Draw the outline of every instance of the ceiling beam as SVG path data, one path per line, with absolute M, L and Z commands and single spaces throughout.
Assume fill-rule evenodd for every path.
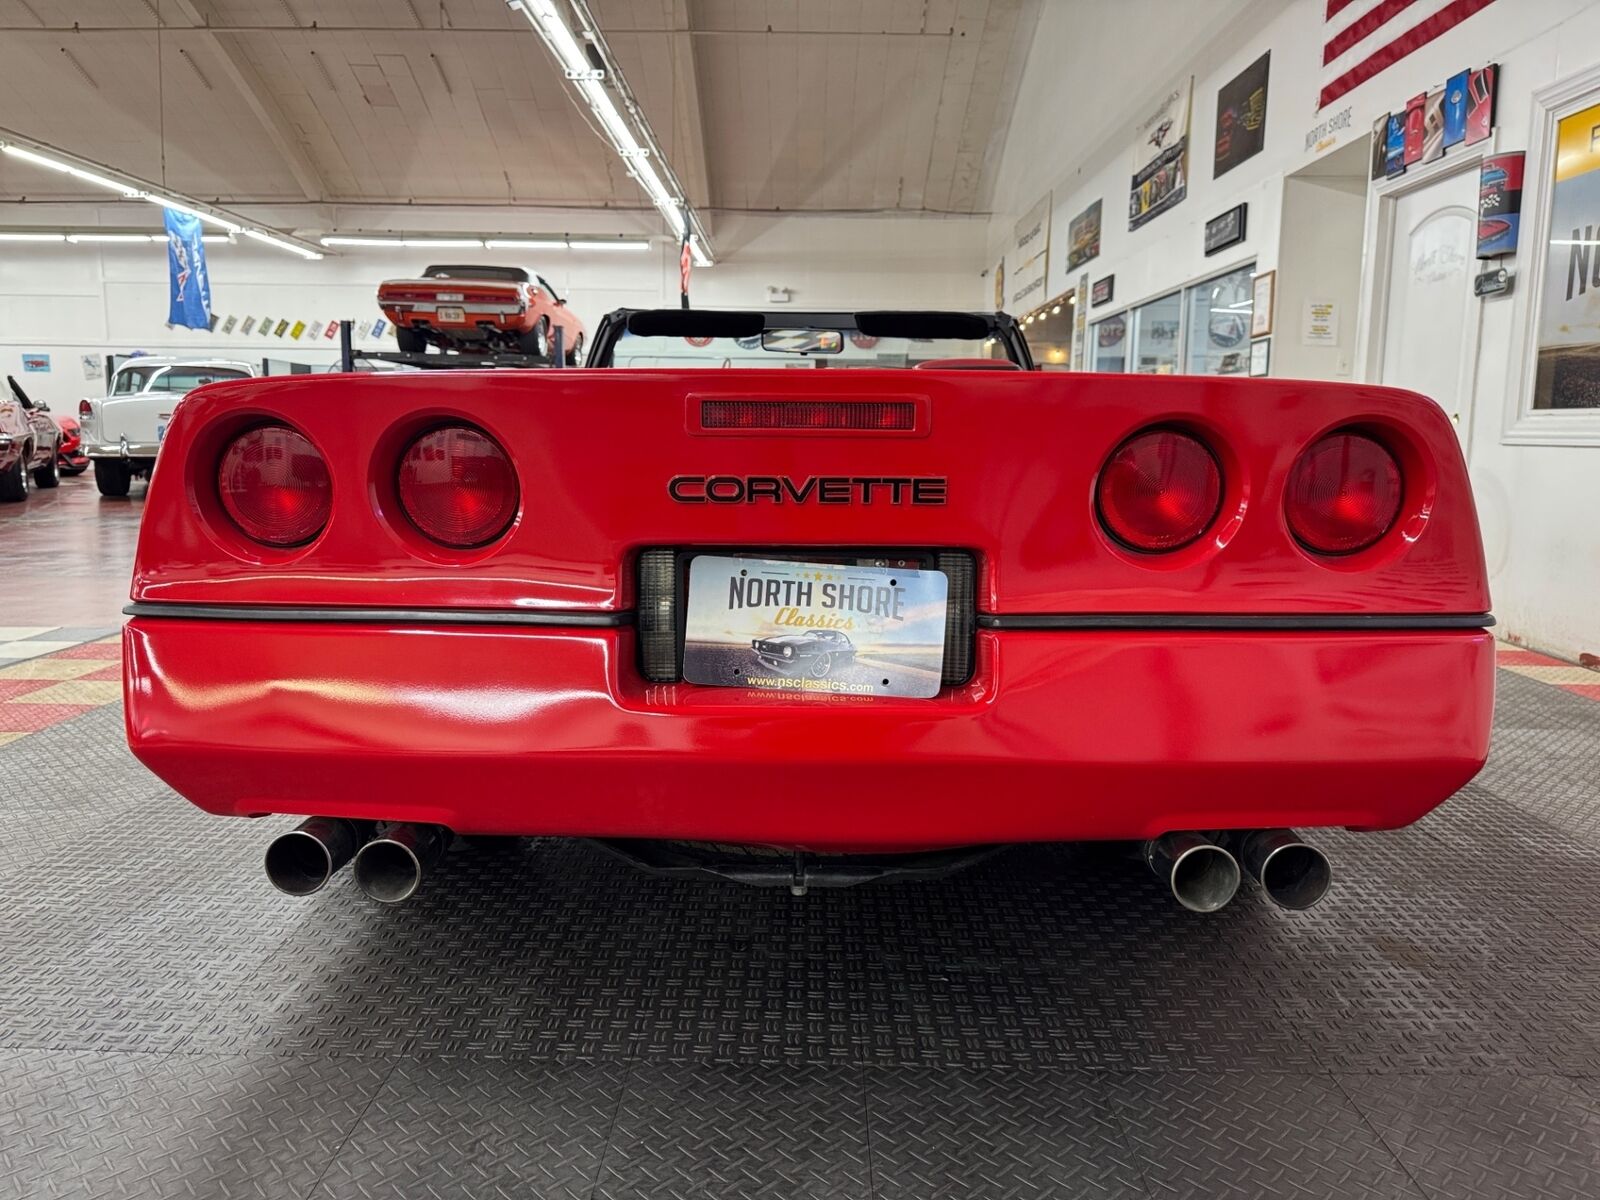
M 260 123 L 292 174 L 299 189 L 308 200 L 321 201 L 326 195 L 327 187 L 292 125 L 272 98 L 269 90 L 230 36 L 214 30 L 206 0 L 168 0 L 185 21 L 191 25 L 214 52 L 228 80 Z
M 710 180 L 711 176 L 698 78 L 693 17 L 694 0 L 674 0 L 672 19 L 674 28 L 669 38 L 673 65 L 673 78 L 677 86 L 674 97 L 676 154 L 685 165 L 685 185 L 692 203 L 703 210 L 712 207 Z

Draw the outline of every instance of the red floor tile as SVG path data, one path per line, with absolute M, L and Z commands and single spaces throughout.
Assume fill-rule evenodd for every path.
M 15 697 L 29 693 L 51 685 L 54 681 L 45 679 L 37 680 L 18 679 L 20 680 L 0 679 L 0 704 Z
M 121 662 L 121 644 L 105 644 L 90 642 L 59 651 L 47 656 L 51 658 L 89 660 L 99 659 L 111 662 Z
M 1600 702 L 1600 682 L 1592 684 L 1561 684 L 1555 685 L 1567 691 Z
M 58 704 L 0 703 L 0 732 L 36 732 L 91 711 L 94 706 Z

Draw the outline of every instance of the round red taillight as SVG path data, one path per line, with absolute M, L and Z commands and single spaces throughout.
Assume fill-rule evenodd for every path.
M 224 450 L 218 469 L 218 492 L 221 503 L 231 519 L 248 537 L 269 546 L 290 547 L 309 542 L 325 527 L 331 508 L 331 482 L 326 461 L 306 437 L 285 424 L 265 424 L 248 430 L 233 439 Z
M 1341 430 L 1320 439 L 1300 455 L 1291 472 L 1286 492 L 1285 512 L 1290 531 L 1305 547 L 1320 554 L 1335 555 L 1354 553 L 1375 544 L 1393 525 L 1399 513 L 1403 494 L 1402 474 L 1396 458 L 1377 440 L 1360 433 Z
M 1220 507 L 1222 488 L 1221 472 L 1215 457 L 1203 443 L 1191 435 L 1172 429 L 1153 429 L 1132 436 L 1117 448 L 1101 471 L 1095 494 L 1102 524 L 1117 540 L 1138 551 L 1157 552 L 1176 550 L 1196 540 L 1212 522 Z
M 488 434 L 466 425 L 450 425 L 427 431 L 410 444 L 400 463 L 397 486 L 401 506 L 412 523 L 430 539 L 457 549 L 484 545 L 503 535 L 514 517 L 520 500 L 515 470 L 503 449 Z

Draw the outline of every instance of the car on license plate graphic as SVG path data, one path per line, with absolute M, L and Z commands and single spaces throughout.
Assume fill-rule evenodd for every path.
M 872 696 L 931 697 L 940 689 L 949 584 L 944 572 L 911 568 L 702 555 L 691 560 L 682 676 L 691 683 L 790 692 Z

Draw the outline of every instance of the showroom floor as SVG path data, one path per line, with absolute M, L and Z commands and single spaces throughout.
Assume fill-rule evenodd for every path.
M 265 841 L 288 821 L 224 822 L 191 809 L 135 763 L 124 748 L 113 643 L 142 495 L 106 502 L 83 478 L 0 511 L 0 517 L 0 1196 L 1040 1197 L 1595 1197 L 1600 1184 L 1600 677 L 1515 650 L 1504 653 L 1495 752 L 1483 776 L 1443 809 L 1406 832 L 1321 835 L 1339 874 L 1334 893 L 1315 913 L 1286 914 L 1251 893 L 1210 919 L 1184 913 L 1141 870 L 1105 851 L 1021 848 L 943 883 L 886 885 L 805 897 L 644 877 L 581 844 L 459 844 L 413 904 L 389 910 L 363 900 L 345 878 L 307 902 L 273 893 L 259 870 Z

